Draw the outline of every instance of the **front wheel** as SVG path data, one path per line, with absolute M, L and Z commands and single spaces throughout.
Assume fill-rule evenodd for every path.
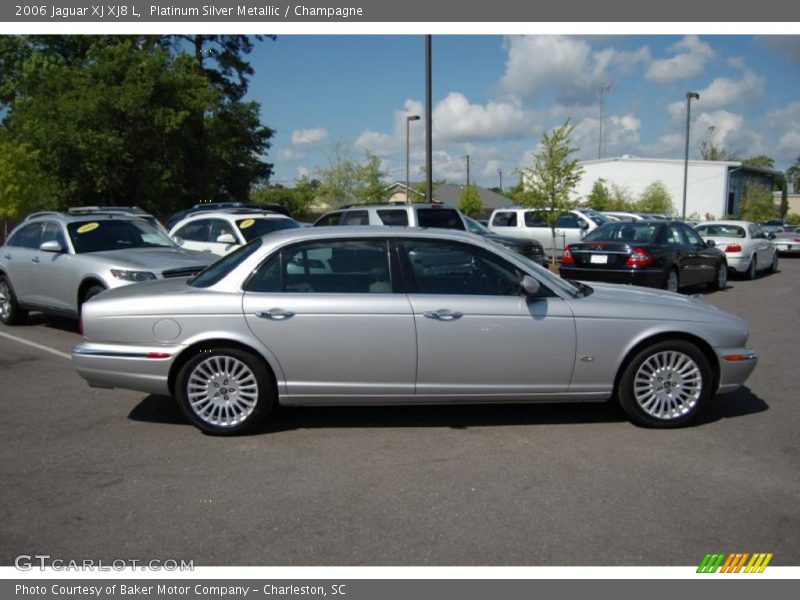
M 248 352 L 233 347 L 200 351 L 186 362 L 180 370 L 176 379 L 176 396 L 180 407 L 191 423 L 206 433 L 218 435 L 233 435 L 251 430 L 263 422 L 275 402 L 275 394 L 271 375 L 263 360 Z
M 0 276 L 0 322 L 7 325 L 15 325 L 24 323 L 28 316 L 28 312 L 20 307 L 13 289 L 10 282 L 6 276 Z
M 726 263 L 723 261 L 718 265 L 714 281 L 713 280 L 712 285 L 713 289 L 718 290 L 724 290 L 727 286 L 728 272 L 728 268 Z
M 640 350 L 626 366 L 620 378 L 617 393 L 622 407 L 632 422 L 638 425 L 657 428 L 672 428 L 681 426 L 692 420 L 713 394 L 713 374 L 706 356 L 692 343 L 681 340 L 659 342 Z
M 774 253 L 772 262 L 769 268 L 768 269 L 769 273 L 773 274 L 777 272 L 778 270 L 778 259 L 779 261 L 777 249 Z

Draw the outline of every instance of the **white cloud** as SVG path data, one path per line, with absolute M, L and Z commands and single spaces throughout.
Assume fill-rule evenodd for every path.
M 781 168 L 787 167 L 800 157 L 800 101 L 795 101 L 782 108 L 775 109 L 767 113 L 761 120 L 761 125 L 766 129 L 772 143 L 769 154 L 776 160 L 776 167 Z M 774 145 L 776 139 L 778 145 Z
M 452 92 L 437 104 L 433 111 L 433 122 L 435 139 L 444 143 L 474 140 L 495 140 L 521 138 L 532 134 L 532 118 L 518 105 L 506 102 L 491 101 L 484 105 L 472 104 L 462 93 Z
M 698 76 L 703 72 L 707 61 L 714 57 L 714 52 L 710 45 L 703 42 L 695 35 L 689 35 L 670 47 L 668 51 L 676 55 L 669 58 L 654 60 L 649 66 L 646 73 L 647 79 L 661 84 L 672 83 Z
M 743 63 L 734 60 L 729 62 L 742 70 L 740 76 L 735 78 L 721 77 L 715 78 L 707 87 L 697 90 L 700 100 L 692 100 L 692 109 L 708 111 L 732 106 L 751 105 L 762 97 L 766 82 L 765 78 L 745 67 Z M 686 104 L 685 100 L 670 103 L 667 109 L 673 120 L 677 122 L 685 119 Z
M 796 35 L 767 35 L 758 37 L 759 42 L 777 53 L 794 62 L 800 63 L 800 36 Z
M 296 151 L 290 148 L 282 148 L 278 151 L 277 155 L 280 160 L 286 162 L 290 161 L 305 158 L 305 153 Z
M 582 38 L 554 35 L 508 37 L 505 43 L 508 53 L 505 72 L 501 80 L 502 87 L 507 91 L 518 95 L 527 100 L 537 97 L 546 89 L 554 88 L 556 101 L 570 104 L 596 102 L 595 95 L 600 83 L 612 79 L 612 69 L 617 68 L 624 73 L 630 72 L 638 63 L 648 63 L 651 54 L 646 46 L 631 52 L 624 52 L 611 48 L 596 50 Z
M 296 168 L 297 178 L 299 179 L 304 177 L 308 177 L 310 175 L 310 171 L 308 167 L 304 166 L 299 166 Z
M 292 144 L 305 146 L 318 144 L 327 138 L 327 130 L 324 128 L 311 128 L 313 129 L 295 130 L 292 133 Z

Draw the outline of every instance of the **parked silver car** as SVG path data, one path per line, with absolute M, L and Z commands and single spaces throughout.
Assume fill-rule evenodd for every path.
M 71 350 L 75 368 L 93 387 L 117 387 L 176 397 L 187 418 L 200 429 L 214 434 L 231 434 L 256 427 L 274 405 L 574 401 L 604 401 L 615 395 L 634 423 L 657 427 L 673 427 L 687 423 L 714 394 L 739 388 L 756 366 L 757 355 L 747 347 L 748 323 L 696 299 L 658 290 L 606 284 L 588 285 L 566 281 L 513 252 L 469 234 L 454 231 L 367 227 L 313 228 L 278 231 L 235 250 L 192 279 L 156 281 L 109 291 L 84 304 L 82 341 Z
M 26 319 L 28 311 L 35 310 L 78 318 L 81 305 L 88 299 L 104 290 L 143 281 L 194 275 L 214 261 L 214 257 L 181 249 L 164 233 L 141 218 L 121 215 L 114 211 L 95 212 L 85 208 L 75 214 L 52 212 L 35 213 L 13 230 L 5 244 L 0 249 L 0 321 L 6 324 L 20 323 Z

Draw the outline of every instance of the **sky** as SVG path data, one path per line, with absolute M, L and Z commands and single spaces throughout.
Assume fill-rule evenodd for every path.
M 768 154 L 783 171 L 800 156 L 800 36 L 709 35 L 585 36 L 545 35 L 510 36 L 440 35 L 432 40 L 433 152 L 433 179 L 466 183 L 466 155 L 470 155 L 470 180 L 486 187 L 499 186 L 501 170 L 504 188 L 516 184 L 520 170 L 529 167 L 543 133 L 571 119 L 576 157 L 584 160 L 625 155 L 659 158 L 683 158 L 687 90 L 701 94 L 691 105 L 690 158 L 699 158 L 699 144 L 705 140 L 742 156 Z M 333 146 L 339 144 L 354 160 L 362 161 L 368 151 L 379 156 L 387 181 L 405 181 L 406 115 L 424 115 L 425 82 L 424 35 L 373 36 L 283 35 L 258 43 L 249 58 L 254 71 L 247 98 L 261 103 L 262 122 L 277 131 L 266 159 L 274 165 L 272 182 L 290 186 L 303 174 L 311 176 L 329 164 Z M 425 125 L 423 120 L 411 123 L 411 181 L 423 179 Z M 611 84 L 605 95 L 602 149 L 600 145 L 600 87 Z

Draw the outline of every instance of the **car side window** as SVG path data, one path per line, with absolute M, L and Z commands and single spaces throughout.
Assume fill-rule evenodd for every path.
M 316 226 L 332 226 L 339 225 L 342 216 L 342 212 L 333 212 L 328 214 L 321 217 L 313 224 Z
M 481 248 L 459 243 L 424 240 L 402 240 L 399 244 L 402 260 L 408 281 L 409 291 L 422 294 L 501 296 L 520 296 L 520 285 L 523 275 L 521 271 L 501 258 Z
M 541 211 L 525 211 L 525 227 L 548 227 L 545 213 Z
M 666 236 L 665 243 L 668 245 L 677 246 L 681 246 L 686 244 L 682 233 L 680 229 L 677 225 L 673 224 L 668 227 L 666 231 Z
M 369 225 L 369 215 L 367 210 L 355 210 L 353 211 L 349 211 L 345 213 L 340 224 L 345 225 L 357 226 L 364 225 Z
M 66 240 L 62 230 L 59 224 L 55 222 L 46 222 L 43 230 L 41 242 L 42 243 L 49 241 L 57 241 L 65 251 L 67 248 Z
M 387 240 L 336 240 L 322 242 L 312 242 L 295 245 L 281 250 L 280 256 L 274 255 L 259 267 L 250 279 L 246 287 L 247 292 L 274 293 L 334 293 L 351 294 L 392 293 Z
M 41 235 L 43 224 L 40 222 L 36 222 L 25 226 L 10 237 L 7 246 L 24 248 L 38 249 L 41 243 Z
M 234 232 L 233 228 L 230 223 L 223 219 L 211 219 L 210 222 L 208 238 L 210 242 L 216 243 L 220 235 L 232 235 L 235 240 L 239 240 L 237 236 Z
M 505 227 L 517 227 L 517 216 L 516 212 L 510 211 L 496 212 L 492 220 L 492 226 Z
M 695 230 L 687 226 L 683 226 L 682 230 L 684 234 L 688 240 L 689 244 L 699 246 L 704 246 L 704 243 L 702 239 Z
M 402 209 L 387 209 L 377 211 L 378 216 L 383 224 L 389 226 L 408 226 L 408 214 L 406 210 Z
M 209 233 L 210 219 L 200 219 L 188 223 L 176 231 L 174 235 L 187 241 L 205 242 L 209 242 Z
M 570 213 L 562 213 L 557 219 L 555 223 L 555 228 L 580 228 L 581 222 L 578 216 L 574 214 Z
M 757 225 L 751 225 L 750 228 L 751 237 L 754 239 L 765 239 L 766 235 L 762 229 Z

